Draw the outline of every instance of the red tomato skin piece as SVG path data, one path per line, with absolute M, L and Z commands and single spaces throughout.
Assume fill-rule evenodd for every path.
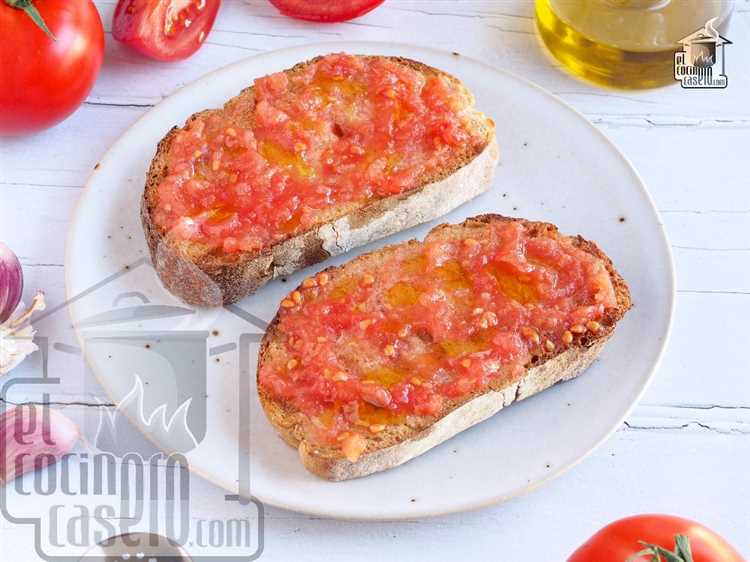
M 385 0 L 342 0 L 330 1 L 308 0 L 269 0 L 282 14 L 293 18 L 322 23 L 333 23 L 345 21 L 359 17 L 371 11 L 382 4 Z
M 91 0 L 44 0 L 33 3 L 56 38 L 55 42 L 41 30 L 24 11 L 8 6 L 4 2 L 0 4 L 0 89 L 0 135 L 16 135 L 35 132 L 50 127 L 66 118 L 82 103 L 93 87 L 104 57 L 104 33 L 99 13 Z
M 681 534 L 689 537 L 694 562 L 746 562 L 744 558 L 725 540 L 715 532 L 694 521 L 676 516 L 659 514 L 644 514 L 624 518 L 607 525 L 597 532 L 568 558 L 568 562 L 624 562 L 631 556 L 644 548 L 638 541 L 659 545 L 673 552 L 675 535 Z M 651 556 L 641 556 L 633 562 L 650 562 Z

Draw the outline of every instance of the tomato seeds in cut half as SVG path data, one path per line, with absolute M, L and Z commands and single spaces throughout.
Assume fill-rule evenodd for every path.
M 112 27 L 113 35 L 117 40 L 128 45 L 145 56 L 162 61 L 169 61 L 185 59 L 195 53 L 201 46 L 213 26 L 220 4 L 220 0 L 119 0 L 114 14 Z

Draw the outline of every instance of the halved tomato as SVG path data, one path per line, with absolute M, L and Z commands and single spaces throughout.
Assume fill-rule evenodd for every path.
M 112 30 L 114 38 L 128 45 L 137 51 L 153 59 L 165 61 L 179 60 L 189 57 L 199 49 L 213 26 L 221 0 L 118 0 L 113 19 Z
M 360 16 L 372 10 L 384 2 L 384 0 L 338 0 L 332 1 L 310 0 L 269 0 L 282 14 L 295 18 L 311 21 L 334 23 L 349 20 Z

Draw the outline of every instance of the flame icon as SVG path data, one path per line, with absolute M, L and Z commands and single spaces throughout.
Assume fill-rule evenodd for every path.
M 714 55 L 709 49 L 705 49 L 698 52 L 694 57 L 693 61 L 693 65 L 697 67 L 708 67 L 712 66 L 715 62 Z
M 171 416 L 167 416 L 167 404 L 161 404 L 147 416 L 145 409 L 145 395 L 144 386 L 140 376 L 135 373 L 133 386 L 113 411 L 100 407 L 99 423 L 94 442 L 96 448 L 122 456 L 128 453 L 140 453 L 145 459 L 158 451 L 151 443 L 169 444 L 170 452 L 187 452 L 197 447 L 198 441 L 188 425 L 188 413 L 193 398 L 189 398 L 179 405 Z M 149 439 L 142 439 L 143 443 L 134 443 L 131 437 L 136 432 L 128 431 L 128 443 L 123 443 L 118 434 L 124 429 L 123 425 L 130 426 L 130 419 Z

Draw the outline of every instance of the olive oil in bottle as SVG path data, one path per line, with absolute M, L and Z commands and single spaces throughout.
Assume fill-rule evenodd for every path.
M 540 37 L 553 56 L 573 74 L 601 85 L 625 89 L 650 88 L 674 83 L 674 53 L 682 48 L 679 41 L 702 27 L 715 17 L 713 24 L 719 33 L 725 33 L 734 4 L 733 0 L 536 0 L 536 19 Z

